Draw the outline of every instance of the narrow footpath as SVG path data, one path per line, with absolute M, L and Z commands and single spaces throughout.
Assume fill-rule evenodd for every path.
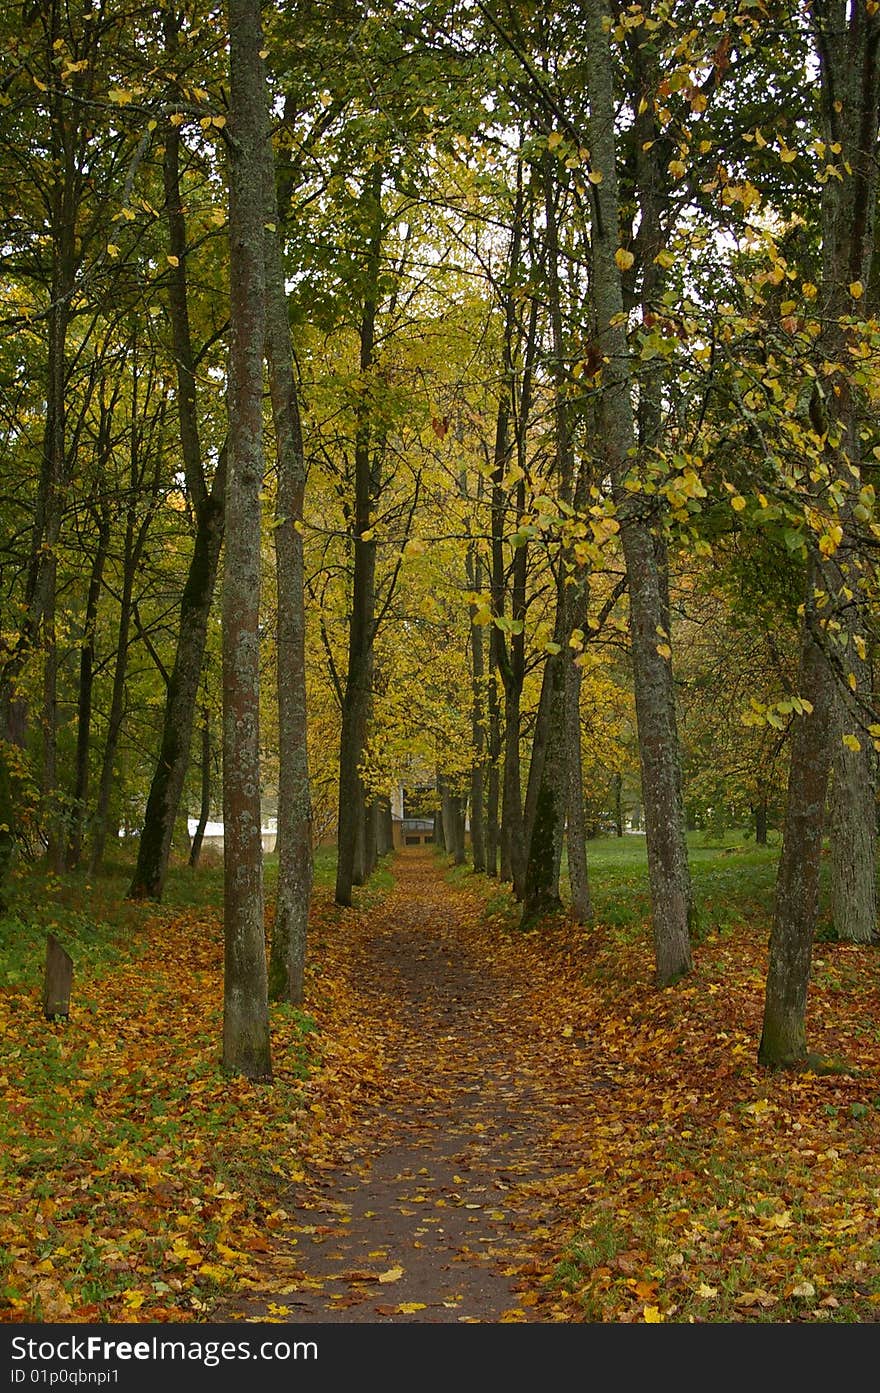
M 571 1222 L 571 1194 L 557 1195 L 557 1180 L 577 1167 L 577 1159 L 563 1143 L 567 1115 L 581 1111 L 584 1080 L 574 1031 L 551 1022 L 549 1046 L 545 1024 L 529 1000 L 535 985 L 529 954 L 508 941 L 502 966 L 497 963 L 498 931 L 485 924 L 473 891 L 449 884 L 430 852 L 400 854 L 394 864 L 395 888 L 372 915 L 344 912 L 332 932 L 345 937 L 339 961 L 348 978 L 350 1023 L 367 1052 L 375 1047 L 382 1063 L 372 1080 L 350 1076 L 356 1102 L 328 1150 L 326 1167 L 311 1167 L 282 1199 L 287 1222 L 277 1231 L 277 1249 L 263 1264 L 254 1290 L 212 1314 L 218 1320 L 281 1318 L 291 1322 L 483 1322 L 578 1319 L 571 1307 L 550 1311 L 552 1273 L 540 1241 L 552 1238 L 547 1252 L 559 1252 L 560 1223 Z M 319 1076 L 315 1082 L 311 1116 L 334 1133 L 333 1118 L 326 1115 Z M 567 1056 L 580 1083 L 561 1075 L 554 1053 Z M 588 1084 L 592 1091 L 616 1086 L 606 1076 Z M 321 943 L 311 950 L 320 965 Z

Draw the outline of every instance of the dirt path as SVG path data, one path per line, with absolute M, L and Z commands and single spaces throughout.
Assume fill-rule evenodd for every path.
M 395 862 L 395 889 L 374 916 L 344 915 L 338 932 L 350 935 L 345 963 L 360 1038 L 381 1043 L 384 1060 L 381 1083 L 353 1112 L 350 1132 L 340 1144 L 346 1163 L 308 1174 L 282 1202 L 294 1223 L 277 1234 L 279 1249 L 266 1262 L 257 1291 L 214 1313 L 215 1320 L 260 1319 L 268 1314 L 293 1322 L 495 1322 L 544 1318 L 531 1313 L 533 1257 L 524 1236 L 553 1217 L 552 1177 L 563 1165 L 548 1142 L 565 1104 L 532 1084 L 547 1064 L 538 1041 L 530 1037 L 522 1004 L 530 989 L 524 964 L 521 978 L 496 968 L 489 955 L 492 938 L 478 922 L 473 896 L 448 884 L 430 854 L 409 853 Z

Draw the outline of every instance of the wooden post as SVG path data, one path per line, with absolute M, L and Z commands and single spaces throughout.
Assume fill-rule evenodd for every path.
M 45 1018 L 69 1017 L 70 1000 L 73 972 L 73 960 L 51 932 L 47 937 L 47 945 L 43 1000 Z

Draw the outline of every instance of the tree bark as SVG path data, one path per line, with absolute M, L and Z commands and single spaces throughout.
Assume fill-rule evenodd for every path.
M 524 630 L 528 552 L 525 542 L 515 548 L 510 569 L 510 614 L 507 610 L 508 580 L 504 549 L 512 501 L 503 484 L 514 447 L 524 476 L 525 446 L 537 336 L 537 298 L 533 298 L 521 356 L 523 364 L 518 397 L 518 411 L 513 414 L 517 380 L 516 353 L 517 322 L 514 283 L 521 266 L 524 210 L 524 195 L 521 164 L 518 168 L 504 309 L 503 362 L 496 421 L 491 482 L 491 546 L 490 583 L 494 620 L 491 632 L 491 661 L 502 682 L 504 697 L 504 749 L 501 805 L 500 871 L 502 879 L 511 879 L 515 897 L 521 900 L 525 892 L 527 847 L 523 817 L 520 758 L 520 710 L 525 671 L 525 649 Z M 525 511 L 525 482 L 521 476 L 513 494 L 513 531 L 519 530 Z M 510 618 L 509 640 L 505 638 L 504 626 Z M 515 435 L 511 439 L 511 422 Z
M 813 705 L 811 713 L 798 717 L 792 731 L 787 806 L 776 886 L 776 901 L 771 936 L 762 1033 L 758 1057 L 761 1064 L 773 1067 L 795 1067 L 803 1064 L 807 1056 L 805 1019 L 813 940 L 818 909 L 820 859 L 830 760 L 828 734 L 833 698 L 833 676 L 820 640 L 820 620 L 816 611 L 814 593 L 818 577 L 816 565 L 809 566 L 798 693 Z
M 271 1077 L 267 972 L 263 902 L 259 731 L 261 492 L 263 473 L 262 406 L 265 313 L 264 215 L 265 211 L 264 151 L 269 137 L 259 0 L 229 0 L 230 60 L 230 215 L 229 498 L 223 593 L 223 755 L 225 972 L 224 977 L 223 1069 L 257 1080 Z
M 66 861 L 71 870 L 78 867 L 82 856 L 84 830 L 88 806 L 96 628 L 103 577 L 110 541 L 110 519 L 106 511 L 102 511 L 98 521 L 98 537 L 90 575 L 84 619 L 80 663 L 77 711 L 77 730 L 71 820 Z
M 807 586 L 799 694 L 812 701 L 813 713 L 799 722 L 792 742 L 788 798 L 778 876 L 759 1063 L 772 1067 L 799 1067 L 806 1062 L 806 1003 L 817 914 L 822 831 L 831 758 L 830 741 L 839 737 L 844 706 L 834 688 L 851 666 L 849 648 L 856 636 L 866 601 L 861 561 L 852 531 L 853 479 L 860 479 L 861 454 L 858 413 L 852 384 L 846 372 L 826 402 L 828 417 L 814 420 L 814 430 L 822 441 L 830 475 L 845 497 L 839 513 L 843 545 L 822 565 L 813 557 Z M 815 0 L 810 12 L 820 71 L 820 88 L 826 141 L 840 150 L 836 160 L 846 173 L 839 179 L 829 178 L 823 188 L 822 311 L 825 327 L 817 348 L 830 360 L 847 360 L 849 344 L 845 322 L 852 313 L 851 283 L 868 284 L 874 247 L 877 183 L 876 149 L 880 119 L 880 17 L 860 5 L 849 6 L 842 0 Z M 869 866 L 859 867 L 860 882 L 875 873 L 873 851 Z M 854 692 L 870 701 L 853 672 Z M 823 598 L 822 617 L 817 610 L 817 593 Z M 867 808 L 860 815 L 873 821 Z
M 488 736 L 488 764 L 486 814 L 486 873 L 494 878 L 498 876 L 499 830 L 499 762 L 501 747 L 500 716 L 494 667 L 490 659 L 490 668 L 487 698 L 489 727 Z
M 876 836 L 876 762 L 872 745 L 862 729 L 863 721 L 846 721 L 847 705 L 837 689 L 834 716 L 831 722 L 833 763 L 829 828 L 832 918 L 837 937 L 841 941 L 866 944 L 877 941 Z M 843 744 L 843 736 L 854 725 L 859 732 L 860 749 L 856 752 Z
M 226 467 L 226 447 L 221 452 L 210 492 L 203 471 L 196 402 L 196 362 L 193 350 L 188 307 L 186 228 L 180 184 L 179 135 L 173 126 L 165 133 L 165 196 L 171 253 L 177 264 L 170 269 L 169 307 L 176 363 L 178 411 L 182 464 L 196 525 L 193 550 L 181 604 L 175 659 L 168 685 L 157 762 L 148 797 L 133 878 L 127 893 L 130 899 L 162 899 L 174 829 L 189 761 L 199 684 L 224 530 Z M 168 11 L 165 45 L 173 55 L 176 44 L 173 15 Z
M 209 710 L 205 708 L 202 719 L 200 798 L 199 816 L 189 851 L 189 866 L 194 869 L 198 867 L 205 831 L 210 815 L 211 791 L 211 766 L 212 754 Z
M 568 791 L 565 776 L 565 657 L 561 651 L 546 658 L 531 758 L 525 818 L 528 852 L 521 921 L 523 928 L 562 907 L 559 884 Z
M 607 22 L 610 18 L 604 0 L 588 0 L 583 11 L 586 43 L 585 68 L 590 107 L 590 144 L 593 169 L 601 174 L 602 182 L 593 186 L 592 266 L 598 343 L 604 358 L 600 410 L 607 468 L 615 491 L 630 598 L 630 632 L 650 883 L 657 985 L 665 987 L 691 970 L 689 922 L 692 895 L 687 857 L 670 643 L 648 499 L 622 488 L 637 441 L 632 400 L 632 383 L 620 272 L 615 259 L 618 248 L 619 205 L 612 63 Z
M 136 515 L 136 499 L 141 497 L 143 480 L 139 462 L 139 436 L 137 425 L 133 422 L 129 480 L 129 498 L 123 547 L 123 570 L 112 689 L 95 811 L 89 865 L 90 874 L 95 875 L 102 865 L 106 841 L 115 763 L 125 711 L 126 682 L 135 578 L 146 543 L 159 492 L 159 454 L 154 468 L 151 503 L 139 524 Z
M 484 872 L 486 868 L 486 851 L 484 813 L 484 782 L 486 737 L 485 724 L 485 661 L 483 628 L 473 622 L 475 606 L 471 605 L 471 620 L 470 639 L 472 688 L 471 697 L 472 764 L 470 796 L 470 822 L 472 859 L 474 872 Z M 474 547 L 470 545 L 466 560 L 466 572 L 467 584 L 472 592 L 480 591 L 480 563 Z
M 866 479 L 856 402 L 847 388 L 829 405 L 843 428 L 845 463 L 840 469 L 846 489 L 842 520 L 848 538 L 835 559 L 841 570 L 840 584 L 850 592 L 850 601 L 840 606 L 839 620 L 846 643 L 839 655 L 845 671 L 836 682 L 829 730 L 832 770 L 831 816 L 829 823 L 832 911 L 838 938 L 867 944 L 877 938 L 876 841 L 872 828 L 876 818 L 876 763 L 864 717 L 873 705 L 872 671 L 865 655 L 870 635 L 865 613 L 868 600 L 862 558 L 854 541 L 852 509 L 858 499 L 851 469 Z M 877 288 L 872 284 L 878 177 L 876 155 L 880 93 L 880 18 L 866 14 L 864 5 L 847 6 L 842 0 L 817 0 L 811 11 L 821 76 L 825 141 L 838 149 L 847 177 L 828 180 L 823 192 L 823 263 L 824 293 L 829 319 L 852 313 L 848 284 L 860 280 L 875 300 Z M 829 356 L 845 355 L 843 336 L 835 325 L 829 332 L 834 343 Z M 843 737 L 855 737 L 862 749 L 847 748 Z
M 370 392 L 365 390 L 360 399 L 354 455 L 355 492 L 352 534 L 354 562 L 347 676 L 343 695 L 340 758 L 337 871 L 335 893 L 336 903 L 348 907 L 352 902 L 352 887 L 366 880 L 366 798 L 359 770 L 366 746 L 373 678 L 376 547 L 371 528 L 371 515 L 378 489 L 371 447 L 372 436 Z M 365 389 L 374 361 L 379 265 L 382 236 L 382 169 L 377 162 L 364 197 L 365 213 L 371 225 L 367 290 L 360 327 L 360 372 Z
M 756 845 L 763 846 L 767 846 L 768 842 L 768 812 L 766 800 L 761 799 L 754 810 L 755 822 L 755 835 Z
M 622 794 L 622 787 L 623 783 L 622 774 L 619 772 L 613 776 L 613 789 L 614 811 L 615 834 L 618 838 L 622 837 L 624 832 L 623 821 Z
M 266 350 L 277 454 L 276 523 L 274 533 L 276 564 L 277 627 L 277 681 L 279 728 L 279 775 L 277 828 L 278 878 L 269 967 L 269 997 L 299 1005 L 303 1002 L 308 923 L 313 877 L 311 842 L 311 804 L 307 742 L 305 627 L 302 523 L 306 474 L 298 396 L 293 373 L 293 355 L 278 222 L 274 159 L 270 142 L 266 142 L 264 175 L 267 211 L 265 235 L 266 275 Z

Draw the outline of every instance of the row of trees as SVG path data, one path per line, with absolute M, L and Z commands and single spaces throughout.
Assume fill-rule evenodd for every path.
M 686 805 L 749 807 L 762 840 L 775 805 L 786 805 L 761 1057 L 769 1065 L 806 1058 L 805 1010 L 828 785 L 836 928 L 864 943 L 876 936 L 873 650 L 876 267 L 874 244 L 880 18 L 873 2 L 609 5 L 597 0 L 551 22 L 541 6 L 441 1 L 266 8 L 236 0 L 222 16 L 197 3 L 153 9 L 47 2 L 4 24 L 10 63 L 0 114 L 0 175 L 6 187 L 3 248 L 3 751 L 19 838 L 44 842 L 51 865 L 99 864 L 128 792 L 139 849 L 129 894 L 160 898 L 199 728 L 203 816 L 222 689 L 227 949 L 225 1063 L 255 1076 L 269 1073 L 267 995 L 301 999 L 314 828 L 337 796 L 337 902 L 347 905 L 389 843 L 389 785 L 410 770 L 434 770 L 448 846 L 461 857 L 467 808 L 475 867 L 510 880 L 528 923 L 558 906 L 565 844 L 573 914 L 591 920 L 587 851 L 590 808 L 612 808 L 634 759 L 647 840 L 657 981 L 665 986 L 691 970 L 692 902 L 685 837 Z M 270 963 L 264 956 L 260 788 L 277 785 L 280 876 Z

